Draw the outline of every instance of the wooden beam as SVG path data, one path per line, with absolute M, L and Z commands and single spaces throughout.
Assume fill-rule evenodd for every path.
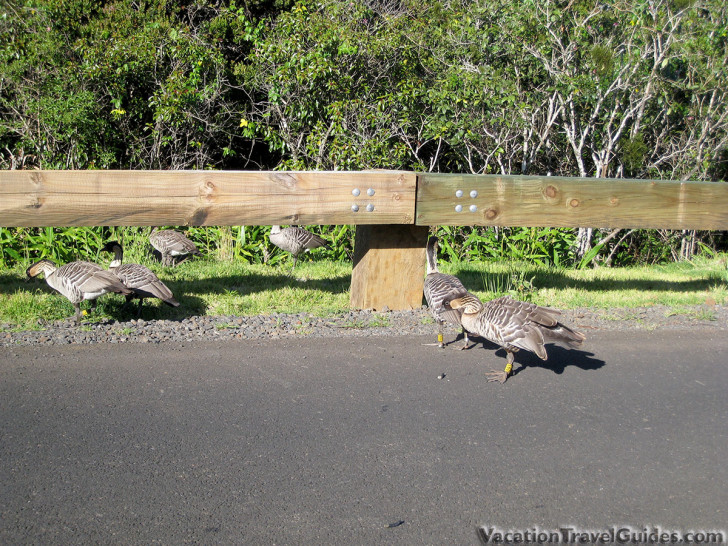
M 523 176 L 419 174 L 418 179 L 416 225 L 467 225 L 624 228 L 639 228 L 728 230 L 728 184 L 720 182 L 699 182 Z
M 410 225 L 360 225 L 356 227 L 355 241 L 354 264 L 352 275 L 350 297 L 351 308 L 383 310 L 383 309 L 398 310 L 419 308 L 422 304 L 426 254 L 425 249 L 429 228 Z
M 37 227 L 46 226 L 237 225 L 306 224 L 413 224 L 416 178 L 415 173 L 392 171 L 344 172 L 161 171 L 89 171 L 0 171 L 0 226 Z

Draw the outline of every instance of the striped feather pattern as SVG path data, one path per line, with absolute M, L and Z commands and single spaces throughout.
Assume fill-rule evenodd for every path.
M 139 264 L 124 264 L 112 270 L 119 278 L 123 284 L 134 291 L 136 297 L 143 298 L 153 297 L 161 299 L 166 303 L 175 307 L 180 305 L 174 298 L 172 291 L 149 269 Z
M 32 277 L 44 272 L 47 284 L 67 298 L 72 304 L 77 304 L 84 300 L 93 300 L 104 294 L 111 292 L 126 294 L 131 293 L 116 276 L 93 263 L 84 261 L 74 261 L 59 267 L 49 260 L 41 260 L 28 268 L 28 275 Z
M 162 255 L 162 261 L 164 265 L 170 265 L 174 256 L 182 256 L 190 254 L 200 256 L 201 254 L 194 243 L 182 233 L 172 230 L 159 230 L 155 227 L 149 237 L 149 242 Z
M 106 251 L 113 252 L 115 256 L 113 261 L 109 266 L 109 270 L 115 274 L 127 288 L 133 290 L 133 294 L 126 297 L 128 299 L 137 298 L 141 299 L 152 297 L 159 298 L 169 305 L 176 307 L 180 304 L 174 299 L 172 291 L 148 268 L 140 264 L 122 264 L 123 260 L 123 249 L 117 241 L 110 241 L 101 250 Z
M 314 249 L 320 247 L 325 247 L 330 248 L 326 240 L 317 235 L 297 226 L 293 226 L 282 229 L 279 226 L 273 225 L 270 234 L 270 239 L 271 243 L 285 251 L 289 252 L 297 257 L 301 252 Z
M 271 243 L 283 250 L 291 253 L 294 259 L 294 268 L 298 257 L 302 252 L 311 250 L 320 247 L 331 248 L 325 239 L 298 226 L 293 226 L 281 229 L 279 225 L 273 225 L 270 232 L 270 239 Z
M 457 326 L 461 326 L 461 319 L 462 311 L 458 309 L 446 308 L 444 302 L 469 295 L 469 293 L 457 277 L 437 272 L 427 274 L 424 284 L 424 293 L 426 301 L 431 314 L 435 320 L 448 322 Z
M 483 303 L 472 294 L 449 302 L 450 307 L 463 310 L 462 323 L 465 328 L 501 346 L 508 351 L 514 352 L 523 349 L 533 352 L 543 360 L 547 360 L 547 353 L 544 345 L 549 342 L 562 343 L 575 347 L 580 345 L 585 339 L 584 335 L 569 328 L 558 321 L 559 311 L 516 300 L 506 296 Z
M 444 302 L 469 295 L 469 293 L 462 283 L 456 276 L 440 273 L 437 264 L 437 250 L 438 238 L 433 236 L 428 239 L 427 248 L 427 272 L 424 284 L 424 295 L 430 312 L 435 320 L 448 322 L 457 326 L 461 326 L 461 310 L 443 306 Z

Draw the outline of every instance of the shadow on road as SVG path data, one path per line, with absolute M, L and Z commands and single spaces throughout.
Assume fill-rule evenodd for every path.
M 593 353 L 578 349 L 569 349 L 553 344 L 546 344 L 548 360 L 544 361 L 534 354 L 523 349 L 515 354 L 514 368 L 511 377 L 530 367 L 536 367 L 550 370 L 559 375 L 569 366 L 574 366 L 587 371 L 600 369 L 605 365 L 605 361 L 595 358 Z M 494 352 L 496 356 L 502 357 L 503 368 L 505 365 L 506 351 L 496 344 L 471 334 L 471 343 L 476 342 L 468 350 L 479 348 Z M 457 346 L 462 344 L 463 335 L 459 333 L 456 339 L 446 345 Z

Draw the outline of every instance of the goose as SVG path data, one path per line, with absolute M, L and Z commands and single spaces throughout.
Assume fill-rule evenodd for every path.
M 172 265 L 178 265 L 182 260 L 176 264 L 174 264 L 174 257 L 179 256 L 184 256 L 191 254 L 201 257 L 201 254 L 194 243 L 182 233 L 172 230 L 159 230 L 154 226 L 149 237 L 150 244 L 162 255 L 162 265 L 167 266 Z
M 30 266 L 26 271 L 28 277 L 33 278 L 43 272 L 47 284 L 67 298 L 74 305 L 76 325 L 80 324 L 80 302 L 84 300 L 91 300 L 90 312 L 94 311 L 96 307 L 96 299 L 102 295 L 111 292 L 127 295 L 132 292 L 129 288 L 125 287 L 116 275 L 103 269 L 95 263 L 84 261 L 74 261 L 59 267 L 53 262 L 47 259 L 41 259 Z
M 462 327 L 461 320 L 462 311 L 459 309 L 447 308 L 442 304 L 446 301 L 469 295 L 470 294 L 459 279 L 455 276 L 439 272 L 437 264 L 437 254 L 438 238 L 433 236 L 428 239 L 427 248 L 427 268 L 424 286 L 424 294 L 430 313 L 438 325 L 438 345 L 441 349 L 445 347 L 443 339 L 443 326 L 445 322 Z M 468 333 L 463 326 L 462 332 L 464 336 L 464 344 L 460 349 L 466 349 L 469 342 Z
M 494 371 L 487 373 L 488 381 L 504 383 L 512 372 L 514 353 L 522 349 L 530 351 L 545 361 L 547 357 L 545 342 L 561 343 L 571 347 L 578 347 L 587 338 L 583 333 L 573 330 L 558 321 L 559 311 L 551 308 L 543 307 L 530 303 L 516 300 L 507 295 L 484 303 L 471 294 L 443 302 L 445 307 L 461 311 L 462 326 L 467 330 L 501 346 L 507 353 L 507 361 L 504 371 Z
M 144 298 L 149 298 L 153 297 L 161 299 L 164 303 L 173 307 L 178 307 L 180 303 L 175 300 L 171 291 L 151 270 L 141 264 L 122 264 L 123 258 L 123 250 L 121 244 L 117 241 L 108 241 L 101 251 L 114 252 L 114 259 L 109 265 L 109 270 L 117 276 L 126 287 L 134 292 L 126 295 L 126 302 L 130 303 L 134 298 L 140 299 L 137 311 L 137 318 L 140 317 Z
M 270 240 L 274 245 L 283 250 L 291 253 L 293 257 L 293 268 L 295 268 L 298 257 L 302 252 L 306 252 L 319 247 L 331 248 L 325 239 L 298 226 L 293 226 L 281 229 L 279 225 L 272 225 L 270 233 Z

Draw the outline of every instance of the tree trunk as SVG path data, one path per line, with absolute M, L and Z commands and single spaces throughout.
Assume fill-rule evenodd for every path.
M 593 228 L 578 228 L 576 244 L 576 252 L 578 260 L 582 259 L 591 248 L 592 246 L 591 244 L 593 232 Z

